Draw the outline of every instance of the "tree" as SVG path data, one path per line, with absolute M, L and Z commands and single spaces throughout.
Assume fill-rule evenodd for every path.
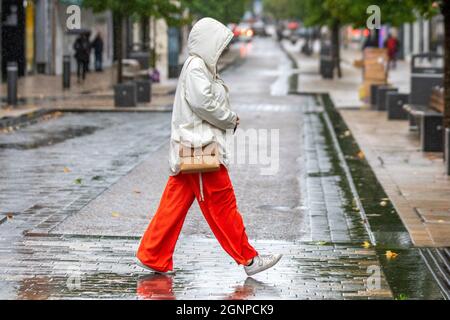
M 397 26 L 407 22 L 411 22 L 415 20 L 415 16 L 413 8 L 410 1 L 396 0 L 361 0 L 357 1 L 349 0 L 325 0 L 323 5 L 324 7 L 332 18 L 332 36 L 335 47 L 334 53 L 335 55 L 335 60 L 340 61 L 339 46 L 339 30 L 341 25 L 348 24 L 358 28 L 366 27 L 368 15 L 367 14 L 367 8 L 372 5 L 377 5 L 380 9 L 381 18 L 383 24 L 388 23 L 392 25 Z M 340 70 L 339 65 L 338 67 L 338 73 Z M 376 29 L 375 32 L 378 34 Z
M 173 2 L 165 0 L 83 0 L 82 5 L 91 8 L 94 12 L 111 11 L 115 20 L 114 26 L 115 30 L 115 41 L 118 48 L 117 55 L 118 70 L 117 71 L 117 82 L 121 83 L 123 79 L 122 74 L 122 60 L 123 56 L 122 47 L 123 40 L 122 31 L 123 22 L 126 17 L 130 17 L 134 15 L 138 15 L 142 17 L 148 17 L 152 16 L 165 18 L 169 24 L 175 24 L 181 21 L 180 15 L 182 7 Z
M 322 1 L 310 0 L 304 0 L 300 1 L 292 0 L 280 0 L 286 4 L 282 7 L 278 0 L 265 0 L 265 4 L 278 15 L 284 18 L 291 18 L 296 17 L 302 20 L 305 25 L 310 26 L 328 26 L 331 31 L 331 38 L 333 59 L 338 72 L 338 76 L 341 76 L 340 59 L 340 43 L 339 32 L 342 25 L 350 24 L 356 27 L 366 27 L 366 21 L 368 17 L 366 10 L 371 5 L 377 5 L 381 11 L 382 24 L 388 23 L 395 26 L 414 21 L 416 17 L 417 2 L 433 2 L 430 0 L 419 1 L 411 0 L 327 0 Z M 430 6 L 424 5 L 422 11 Z
M 235 23 L 239 22 L 242 18 L 246 10 L 251 2 L 250 0 L 183 0 L 183 5 L 187 7 L 192 15 L 198 18 L 205 17 L 210 17 L 220 21 L 225 24 L 230 23 Z
M 263 6 L 265 13 L 271 16 L 277 20 L 294 19 L 298 19 L 304 16 L 301 12 L 303 8 L 303 2 L 292 0 L 263 0 Z
M 338 77 L 342 76 L 340 64 L 340 42 L 339 33 L 341 22 L 339 18 L 333 15 L 331 9 L 326 5 L 326 1 L 308 0 L 304 0 L 300 1 L 296 0 L 265 0 L 263 2 L 266 13 L 270 13 L 276 19 L 300 19 L 304 25 L 309 27 L 316 26 L 328 26 L 331 31 L 331 50 L 335 68 L 337 69 Z
M 189 22 L 189 20 L 184 18 L 182 14 L 184 9 L 182 5 L 181 1 L 155 0 L 139 0 L 141 3 L 139 12 L 135 14 L 138 20 L 141 24 L 142 35 L 141 40 L 145 47 L 149 47 L 148 44 L 150 36 L 149 29 L 150 31 L 150 17 L 154 17 L 152 29 L 156 28 L 155 19 L 164 19 L 169 26 L 180 26 Z M 157 33 L 153 30 L 153 47 L 151 51 L 151 66 L 155 68 L 156 58 L 156 41 Z

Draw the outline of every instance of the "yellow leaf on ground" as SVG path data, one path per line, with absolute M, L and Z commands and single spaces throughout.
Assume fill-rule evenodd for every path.
M 364 241 L 362 245 L 363 247 L 367 249 L 368 248 L 372 245 L 367 241 Z
M 119 217 L 120 215 L 121 214 L 115 211 L 113 211 L 112 214 L 113 217 Z
M 388 259 L 395 259 L 398 255 L 398 254 L 392 251 L 388 250 L 387 250 L 385 254 Z
M 64 169 L 64 173 L 68 173 L 72 171 L 67 167 L 64 167 L 63 171 Z
M 363 152 L 364 151 L 359 151 L 357 155 L 359 157 L 357 158 L 364 159 L 365 157 L 365 156 Z

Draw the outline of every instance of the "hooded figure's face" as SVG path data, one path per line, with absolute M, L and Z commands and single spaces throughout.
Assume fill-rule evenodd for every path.
M 203 18 L 194 25 L 189 35 L 188 42 L 188 51 L 190 55 L 200 56 L 210 70 L 215 74 L 217 62 L 225 47 L 229 44 L 234 34 L 224 25 L 215 19 L 209 18 Z

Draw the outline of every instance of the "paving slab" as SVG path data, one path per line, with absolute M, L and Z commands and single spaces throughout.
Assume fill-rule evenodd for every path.
M 215 239 L 206 239 L 201 237 L 189 236 L 180 238 L 175 253 L 175 276 L 157 275 L 150 273 L 134 264 L 134 254 L 137 248 L 137 241 L 117 238 L 110 239 L 74 238 L 69 237 L 41 238 L 37 237 L 28 239 L 13 249 L 14 253 L 8 259 L 0 260 L 0 299 L 156 299 L 258 299 L 262 300 L 283 299 L 392 299 L 392 294 L 381 271 L 378 286 L 370 286 L 373 269 L 380 268 L 374 249 L 363 249 L 346 245 L 318 245 L 298 242 L 267 240 L 252 240 L 260 250 L 284 253 L 284 257 L 277 266 L 267 272 L 248 278 L 242 268 L 238 267 L 221 249 Z M 3 250 L 11 247 L 0 238 Z

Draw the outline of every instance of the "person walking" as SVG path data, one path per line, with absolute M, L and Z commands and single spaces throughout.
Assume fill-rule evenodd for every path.
M 85 80 L 86 74 L 88 70 L 89 59 L 90 53 L 90 43 L 87 34 L 81 34 L 76 40 L 73 46 L 75 53 L 75 58 L 77 62 L 77 74 L 78 84 Z
M 397 55 L 399 47 L 399 42 L 397 38 L 391 34 L 389 34 L 384 44 L 384 47 L 387 48 L 389 63 L 389 69 L 395 69 L 396 67 L 396 63 Z
M 281 258 L 280 254 L 259 255 L 249 242 L 241 215 L 237 207 L 234 191 L 227 169 L 229 163 L 226 147 L 226 134 L 232 134 L 239 124 L 239 117 L 230 109 L 228 93 L 228 89 L 217 73 L 217 62 L 223 51 L 231 41 L 233 34 L 225 25 L 211 18 L 203 18 L 194 25 L 189 35 L 188 42 L 189 55 L 182 68 L 177 86 L 173 107 L 169 156 L 170 176 L 160 201 L 159 207 L 141 239 L 136 255 L 138 265 L 153 272 L 164 273 L 173 271 L 173 252 L 188 210 L 196 199 L 204 216 L 223 249 L 240 265 L 244 265 L 244 270 L 249 276 L 265 270 L 275 265 Z
M 104 44 L 102 36 L 100 32 L 98 32 L 96 36 L 91 45 L 94 51 L 95 61 L 95 71 L 100 72 L 103 70 L 102 66 L 103 54 L 103 50 Z

